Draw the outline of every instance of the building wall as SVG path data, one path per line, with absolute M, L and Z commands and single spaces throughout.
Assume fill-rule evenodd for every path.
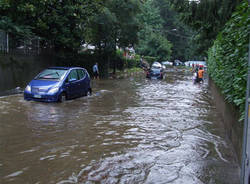
M 233 145 L 238 158 L 239 164 L 241 164 L 242 151 L 243 131 L 243 123 L 238 121 L 240 116 L 240 114 L 238 110 L 232 105 L 226 102 L 222 94 L 210 77 L 209 82 L 209 86 L 211 91 L 214 98 L 214 101 L 216 105 L 217 110 L 221 113 L 228 138 L 230 139 Z
M 0 94 L 5 91 L 14 89 L 18 87 L 23 88 L 25 87 L 30 80 L 34 77 L 42 70 L 49 66 L 53 66 L 54 61 L 53 56 L 36 56 L 16 55 L 4 54 L 0 54 Z

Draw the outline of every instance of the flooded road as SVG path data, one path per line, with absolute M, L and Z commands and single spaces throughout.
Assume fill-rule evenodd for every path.
M 92 184 L 100 183 L 107 184 L 163 184 L 167 183 L 180 184 L 239 184 L 239 168 L 231 144 L 226 138 L 221 119 L 214 106 L 207 84 L 197 85 L 192 84 L 192 77 L 188 71 L 169 69 L 165 80 L 161 81 L 147 80 L 144 76 L 118 80 L 103 80 L 93 82 L 93 96 L 53 104 L 24 101 L 22 94 L 14 95 L 0 98 L 0 184 L 52 184 L 56 183 L 61 184 L 75 183 Z

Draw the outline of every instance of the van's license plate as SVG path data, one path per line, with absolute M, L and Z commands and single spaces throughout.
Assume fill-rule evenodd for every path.
M 34 98 L 41 98 L 41 95 L 34 95 Z

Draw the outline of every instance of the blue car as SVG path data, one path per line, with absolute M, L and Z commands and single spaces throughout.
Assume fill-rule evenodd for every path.
M 151 69 L 147 71 L 146 78 L 153 79 L 163 79 L 163 69 L 161 68 L 151 68 Z
M 81 96 L 85 96 L 91 94 L 92 90 L 90 84 L 90 77 L 86 69 L 78 67 L 51 67 L 46 69 L 36 76 L 27 86 L 24 91 L 24 99 L 29 100 L 49 102 L 61 102 L 68 99 L 76 98 Z

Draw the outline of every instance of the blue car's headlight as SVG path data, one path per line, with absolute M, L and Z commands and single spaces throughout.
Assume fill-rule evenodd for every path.
M 50 89 L 48 92 L 48 94 L 54 94 L 58 92 L 59 91 L 59 87 L 57 87 Z
M 31 92 L 31 86 L 29 85 L 27 85 L 25 89 L 26 92 Z

